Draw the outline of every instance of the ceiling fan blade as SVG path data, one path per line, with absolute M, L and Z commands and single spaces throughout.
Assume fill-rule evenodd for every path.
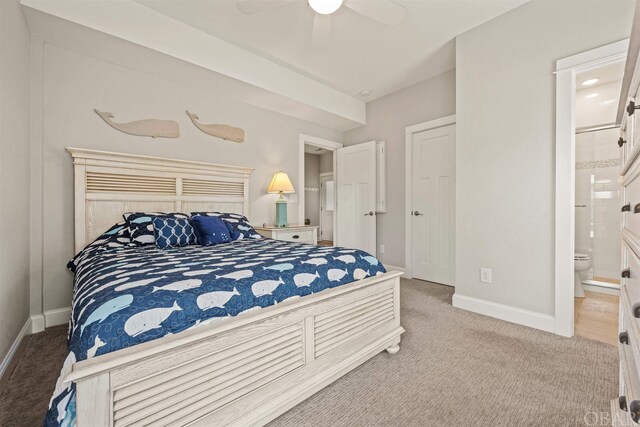
M 244 14 L 253 14 L 289 5 L 295 2 L 297 0 L 236 0 L 236 5 L 239 10 Z
M 372 19 L 388 25 L 397 25 L 403 20 L 406 14 L 406 9 L 403 7 L 389 0 L 345 0 L 344 6 Z
M 331 15 L 324 15 L 316 13 L 314 17 L 312 35 L 312 48 L 315 50 L 321 50 L 325 49 L 329 46 L 331 38 L 332 19 Z

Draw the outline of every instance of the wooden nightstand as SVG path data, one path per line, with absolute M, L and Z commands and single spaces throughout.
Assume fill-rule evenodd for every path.
M 299 226 L 276 227 L 274 226 L 259 227 L 255 227 L 255 230 L 263 236 L 266 237 L 278 240 L 293 242 L 305 243 L 317 245 L 318 226 L 308 226 L 303 225 Z

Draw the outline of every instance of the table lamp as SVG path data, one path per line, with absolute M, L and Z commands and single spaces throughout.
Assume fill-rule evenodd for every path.
M 287 227 L 287 202 L 282 195 L 285 193 L 294 193 L 295 191 L 293 186 L 287 174 L 283 172 L 277 172 L 274 176 L 268 188 L 267 193 L 272 194 L 279 193 L 280 197 L 276 202 L 276 227 Z

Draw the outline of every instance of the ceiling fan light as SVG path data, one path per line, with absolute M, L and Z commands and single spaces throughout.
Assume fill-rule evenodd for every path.
M 344 0 L 308 0 L 309 6 L 316 12 L 320 14 L 327 15 L 333 13 L 338 10 L 341 6 Z

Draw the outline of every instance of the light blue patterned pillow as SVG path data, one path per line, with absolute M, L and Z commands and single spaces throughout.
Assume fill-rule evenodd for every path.
M 165 249 L 191 245 L 196 243 L 196 236 L 192 225 L 190 219 L 186 218 L 154 217 L 153 222 L 153 226 L 156 246 L 161 249 Z

